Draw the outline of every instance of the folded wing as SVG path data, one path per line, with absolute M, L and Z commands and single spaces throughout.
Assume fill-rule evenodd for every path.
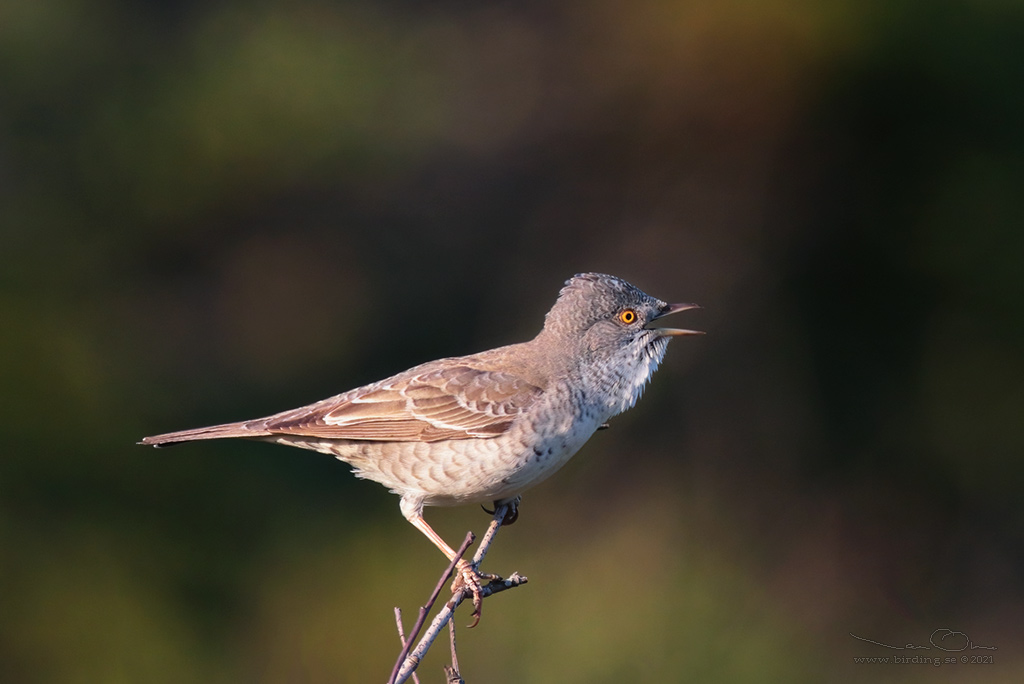
M 257 433 L 307 436 L 316 438 L 373 441 L 435 441 L 496 436 L 506 431 L 518 415 L 535 401 L 543 391 L 514 374 L 476 369 L 462 365 L 447 365 L 404 374 L 308 406 L 246 423 L 248 429 Z

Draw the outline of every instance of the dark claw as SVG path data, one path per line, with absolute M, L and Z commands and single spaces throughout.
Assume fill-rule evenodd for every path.
M 511 525 L 517 521 L 518 517 L 518 509 L 520 501 L 520 497 L 515 497 L 514 499 L 510 500 L 506 503 L 507 507 L 506 512 L 501 522 L 503 526 Z M 494 514 L 499 506 L 498 502 L 494 502 L 495 510 L 489 510 L 483 506 L 482 507 L 484 511 L 494 516 Z
M 597 427 L 597 430 L 605 430 L 610 428 L 610 423 L 606 423 L 608 422 L 602 424 Z
M 516 522 L 518 518 L 518 506 L 510 504 L 502 521 L 502 525 L 507 526 L 512 524 Z
M 508 507 L 502 521 L 502 525 L 505 526 L 510 525 L 516 522 L 518 518 L 518 500 L 513 500 L 507 503 Z M 492 505 L 496 506 L 493 510 L 487 509 L 485 505 L 481 505 L 482 510 L 490 515 L 494 515 L 498 507 L 497 501 Z

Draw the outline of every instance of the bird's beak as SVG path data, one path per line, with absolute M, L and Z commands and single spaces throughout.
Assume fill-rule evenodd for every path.
M 669 305 L 654 317 L 655 320 L 671 314 L 677 313 L 682 311 L 701 308 L 699 305 L 691 303 L 675 303 Z M 669 328 L 651 328 L 663 337 L 704 334 L 703 331 L 698 331 L 685 329 Z

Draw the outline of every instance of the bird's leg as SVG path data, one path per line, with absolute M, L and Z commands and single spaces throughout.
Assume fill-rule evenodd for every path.
M 473 627 L 480 621 L 482 607 L 481 584 L 483 580 L 491 581 L 502 580 L 500 576 L 487 573 L 480 573 L 476 563 L 461 557 L 456 564 L 455 577 L 452 586 L 452 594 L 466 590 L 471 593 L 474 610 L 472 614 L 473 622 L 468 626 Z M 455 559 L 456 553 L 429 525 L 419 512 L 407 516 L 408 520 L 430 540 L 450 561 Z
M 454 560 L 456 553 L 429 525 L 419 513 L 407 517 L 409 521 L 420 531 L 447 557 L 449 561 Z

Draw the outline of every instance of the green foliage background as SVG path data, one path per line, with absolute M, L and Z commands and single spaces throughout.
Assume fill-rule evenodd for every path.
M 1021 681 L 1024 676 L 1024 507 L 1024 249 L 1024 5 L 1008 0 L 589 2 L 356 2 L 43 0 L 0 3 L 0 668 L 6 682 L 383 681 L 398 650 L 391 606 L 415 615 L 444 561 L 399 515 L 395 498 L 326 457 L 260 444 L 209 443 L 156 452 L 133 444 L 147 434 L 268 414 L 330 395 L 432 358 L 467 353 L 532 336 L 564 279 L 584 269 L 617 273 L 662 299 L 702 303 L 683 323 L 709 335 L 676 341 L 643 402 L 594 439 L 557 477 L 527 493 L 518 525 L 503 531 L 485 569 L 529 575 L 529 586 L 489 601 L 480 628 L 460 633 L 464 675 L 472 682 Z M 993 665 L 855 665 L 853 657 L 902 654 L 850 638 L 925 645 L 934 629 L 953 628 L 997 649 Z M 428 510 L 428 518 L 452 541 L 488 520 L 475 509 Z M 441 681 L 442 648 L 424 662 L 423 681 Z

